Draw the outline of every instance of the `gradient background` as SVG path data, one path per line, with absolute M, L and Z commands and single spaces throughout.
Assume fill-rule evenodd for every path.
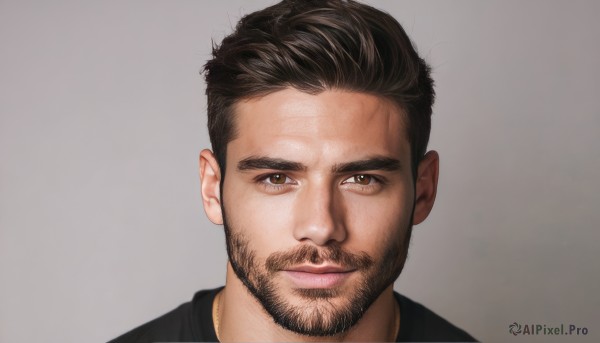
M 0 1 L 0 342 L 103 342 L 190 300 L 196 290 L 223 285 L 226 259 L 223 231 L 205 219 L 199 193 L 197 155 L 208 143 L 203 79 L 197 74 L 210 54 L 211 40 L 220 41 L 242 15 L 264 7 L 272 1 Z M 588 342 L 600 341 L 599 195 L 600 79 L 600 3 L 595 1 L 537 1 L 367 1 L 397 17 L 433 68 L 438 92 L 430 147 L 441 154 L 441 176 L 437 203 L 428 221 L 416 227 L 407 265 L 395 288 L 427 306 L 480 339 L 489 342 L 559 341 Z M 512 337 L 507 327 L 514 322 L 552 325 L 573 324 L 589 328 L 587 337 Z

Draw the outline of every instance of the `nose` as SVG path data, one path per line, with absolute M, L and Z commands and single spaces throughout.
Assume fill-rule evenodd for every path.
M 294 238 L 299 241 L 304 241 L 308 240 L 319 246 L 326 245 L 332 241 L 340 243 L 346 239 L 347 233 L 344 221 L 344 208 L 341 197 L 333 188 L 321 184 L 307 187 L 299 194 L 295 205 L 296 217 L 294 229 Z

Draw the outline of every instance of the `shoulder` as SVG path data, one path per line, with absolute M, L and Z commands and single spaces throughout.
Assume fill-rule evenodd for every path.
M 401 318 L 400 331 L 398 341 L 403 342 L 411 341 L 418 342 L 476 342 L 477 340 L 463 330 L 457 327 L 424 306 L 398 293 L 394 294 L 400 306 Z
M 110 341 L 109 343 L 138 343 L 162 341 L 180 342 L 185 341 L 216 341 L 216 336 L 212 327 L 212 300 L 221 288 L 216 289 L 200 291 L 196 293 L 192 301 L 183 304 L 171 311 L 132 330 Z

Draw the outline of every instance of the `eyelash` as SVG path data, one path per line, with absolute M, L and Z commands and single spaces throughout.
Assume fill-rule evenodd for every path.
M 268 190 L 273 190 L 278 191 L 282 190 L 287 187 L 298 184 L 295 182 L 289 182 L 287 181 L 294 180 L 285 174 L 281 173 L 270 173 L 257 176 L 255 179 L 256 182 Z M 346 178 L 342 182 L 342 184 L 347 184 L 351 187 L 357 187 L 361 190 L 370 190 L 376 187 L 386 184 L 386 180 L 381 177 L 370 174 L 355 174 L 351 176 Z M 365 176 L 371 178 L 371 182 L 367 185 L 363 185 L 357 182 L 346 182 L 349 180 L 357 177 L 358 176 Z M 279 175 L 285 178 L 285 182 L 281 184 L 276 184 L 269 182 L 269 178 L 276 175 Z
M 386 180 L 384 178 L 370 174 L 355 174 L 345 179 L 342 183 L 351 189 L 368 194 L 373 194 L 377 192 L 386 184 Z M 371 178 L 369 184 L 364 185 L 356 182 L 355 178 L 359 176 L 365 176 Z M 348 180 L 352 180 L 354 182 L 348 182 Z
M 272 190 L 278 191 L 282 190 L 285 188 L 295 184 L 295 182 L 293 183 L 289 183 L 288 180 L 294 180 L 285 174 L 281 173 L 268 173 L 270 174 L 265 174 L 257 176 L 255 179 L 255 181 L 269 191 L 274 191 Z M 282 184 L 275 184 L 268 181 L 269 178 L 276 175 L 281 175 L 281 176 L 286 178 L 284 183 Z
M 371 185 L 371 182 L 369 184 L 365 185 L 361 184 L 357 182 L 345 182 L 351 179 L 356 179 L 356 177 L 362 176 L 371 178 L 371 180 L 369 180 L 375 183 L 379 183 L 379 184 L 383 183 L 382 179 L 374 175 L 368 174 L 355 174 L 345 179 L 342 183 L 356 184 L 357 185 L 366 186 Z

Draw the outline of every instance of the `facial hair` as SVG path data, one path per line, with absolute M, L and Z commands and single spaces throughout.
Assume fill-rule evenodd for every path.
M 228 256 L 233 270 L 236 275 L 270 315 L 276 323 L 286 329 L 302 335 L 313 336 L 333 336 L 346 332 L 361 319 L 365 312 L 387 287 L 395 281 L 402 271 L 407 254 L 412 228 L 410 223 L 405 231 L 406 235 L 403 241 L 393 241 L 383 247 L 383 253 L 378 261 L 363 252 L 356 254 L 346 252 L 336 243 L 318 248 L 312 245 L 301 245 L 290 251 L 272 253 L 262 265 L 257 259 L 255 251 L 251 248 L 249 240 L 238 230 L 228 225 L 223 205 L 222 207 Z M 302 305 L 293 305 L 279 292 L 273 280 L 276 273 L 288 267 L 307 262 L 314 264 L 332 262 L 345 268 L 354 269 L 363 276 L 352 288 L 352 293 L 344 295 L 337 289 L 295 289 L 294 293 L 307 301 Z M 342 296 L 346 297 L 344 303 L 336 306 L 328 300 Z

